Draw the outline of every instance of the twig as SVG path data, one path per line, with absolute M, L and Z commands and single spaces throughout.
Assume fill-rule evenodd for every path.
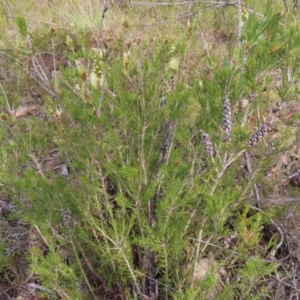
M 264 17 L 266 16 L 260 13 L 256 12 L 248 7 L 244 6 L 243 6 L 245 10 L 246 10 L 258 16 L 263 18 Z M 283 23 L 279 22 L 278 23 L 279 25 L 283 27 L 285 27 L 285 25 Z
M 279 204 L 284 203 L 296 202 L 300 202 L 300 198 L 280 198 L 278 199 L 262 199 L 262 202 L 267 202 Z
M 47 247 L 50 248 L 49 244 L 48 244 L 47 240 L 42 233 L 39 228 L 36 224 L 33 225 L 34 227 L 37 231 Z
M 200 30 L 201 36 L 204 46 L 204 47 L 209 58 L 210 58 L 210 55 L 208 45 L 204 37 L 202 30 Z
M 52 291 L 48 289 L 43 287 L 40 285 L 33 283 L 28 283 L 27 285 L 28 287 L 33 289 L 36 290 L 42 291 L 50 294 L 53 296 L 56 294 Z
M 11 114 L 12 114 L 12 109 L 9 103 L 6 92 L 5 91 L 3 88 L 3 86 L 0 81 L 0 86 L 3 94 L 5 98 L 6 103 L 8 112 Z
M 238 19 L 237 34 L 237 39 L 238 49 L 242 50 L 241 49 L 242 45 L 241 39 L 242 33 L 242 28 L 243 24 L 242 19 L 242 0 L 237 0 L 238 15 Z
M 241 124 L 242 129 L 245 125 L 247 121 L 248 116 L 251 104 L 250 100 L 249 102 L 248 102 L 243 115 L 241 123 Z M 240 109 L 241 111 L 243 107 L 242 106 L 242 100 L 240 96 L 239 103 Z
M 107 67 L 105 67 L 105 68 L 102 75 L 103 81 L 101 87 L 100 86 L 101 92 L 99 98 L 98 106 L 97 108 L 96 115 L 99 119 L 101 114 L 101 109 L 104 97 L 105 91 L 106 79 L 107 71 Z
M 188 240 L 191 240 L 197 242 L 199 244 L 205 244 L 207 247 L 207 245 L 212 246 L 214 247 L 228 252 L 242 257 L 245 257 L 245 256 L 235 251 L 230 250 L 224 247 L 222 247 L 218 245 L 208 242 L 210 241 L 205 241 L 198 238 L 199 239 L 192 238 L 188 238 Z M 249 258 L 251 257 L 246 257 L 248 258 Z
M 187 1 L 185 2 L 175 2 L 171 3 L 165 2 L 156 3 L 148 2 L 131 2 L 131 5 L 136 6 L 147 6 L 151 7 L 170 6 L 187 5 L 194 4 L 202 4 L 207 5 L 212 4 L 212 6 L 215 6 L 236 5 L 236 1 L 231 2 L 217 1 L 218 2 L 210 1 Z
M 84 270 L 80 259 L 78 255 L 78 252 L 76 248 L 72 237 L 70 235 L 70 241 L 74 252 L 75 258 L 79 266 L 82 276 L 83 276 L 86 283 L 91 293 L 91 294 L 95 300 L 97 300 L 97 296 L 96 296 L 92 287 L 85 273 L 85 270 Z
M 103 0 L 103 10 L 101 19 L 99 27 L 99 31 L 98 35 L 97 44 L 98 51 L 100 51 L 101 43 L 103 28 L 103 24 L 106 12 L 107 12 L 108 8 L 108 2 L 105 0 Z M 104 95 L 105 91 L 105 87 L 107 71 L 107 67 L 105 67 L 105 69 L 102 75 L 103 79 L 103 83 L 101 87 L 101 93 L 100 95 L 97 109 L 96 114 L 97 117 L 100 118 L 102 102 L 103 102 Z
M 232 154 L 229 159 L 227 161 L 223 161 L 221 170 L 219 171 L 218 172 L 215 179 L 214 178 L 214 183 L 211 188 L 210 194 L 213 195 L 214 192 L 220 180 L 229 166 L 238 158 L 245 152 L 245 149 L 244 149 L 234 156 Z
M 195 251 L 194 262 L 194 268 L 192 277 L 191 286 L 192 287 L 193 287 L 196 276 L 197 268 L 199 260 L 200 248 L 200 243 L 197 243 Z M 201 227 L 198 234 L 198 238 L 197 241 L 203 240 L 202 239 L 203 227 L 204 227 L 206 220 L 206 218 L 205 215 L 202 221 Z
M 253 174 L 252 169 L 248 152 L 246 152 L 245 151 L 244 156 L 246 163 L 246 168 L 251 177 L 253 176 Z M 256 183 L 253 186 L 255 194 L 256 200 L 256 207 L 260 209 L 261 207 L 260 203 L 260 199 L 259 190 Z
M 57 71 L 56 60 L 55 47 L 55 43 L 53 38 L 51 38 L 51 50 L 53 66 L 53 71 L 52 71 L 54 75 L 54 83 L 55 89 L 57 92 L 58 88 Z
M 285 282 L 278 278 L 273 275 L 270 276 L 279 282 L 285 285 L 286 286 L 290 287 L 291 288 L 300 293 L 300 289 L 297 288 Z
M 32 159 L 36 166 L 38 174 L 40 174 L 42 178 L 45 178 L 45 174 L 44 174 L 42 165 L 39 161 L 39 160 L 33 152 L 26 154 Z
M 51 87 L 49 80 L 43 69 L 35 57 L 32 57 L 32 62 L 33 70 L 42 81 L 47 87 Z
M 35 57 L 32 57 L 32 66 L 34 66 L 30 69 L 34 72 L 31 73 L 27 70 L 23 69 L 23 71 L 27 74 L 33 79 L 45 90 L 50 94 L 56 98 L 59 99 L 58 93 L 57 92 L 52 86 L 48 78 L 43 69 Z M 36 76 L 34 74 L 35 72 Z
M 172 24 L 174 21 L 175 20 L 180 20 L 184 18 L 188 18 L 193 16 L 197 14 L 198 12 L 216 8 L 224 6 L 230 6 L 237 7 L 237 6 L 236 2 L 230 2 L 232 3 L 224 2 L 217 2 L 217 5 L 215 1 L 214 4 L 203 8 L 197 11 L 195 11 L 189 12 L 183 15 L 181 15 L 170 21 L 165 22 L 161 22 L 150 25 L 144 26 L 146 27 L 159 26 L 168 24 Z M 152 6 L 159 6 L 159 4 L 155 5 L 155 4 Z M 211 3 L 212 2 L 208 3 L 211 4 Z
M 106 13 L 109 7 L 108 6 L 108 2 L 105 0 L 103 0 L 103 10 L 101 19 L 99 27 L 99 33 L 98 35 L 97 46 L 99 50 L 101 45 L 101 42 L 103 27 L 103 24 L 105 16 Z
M 175 20 L 180 20 L 184 18 L 188 18 L 193 16 L 197 14 L 198 12 L 205 11 L 211 9 L 218 8 L 223 6 L 227 6 L 238 7 L 238 5 L 236 1 L 230 2 L 211 2 L 191 1 L 193 2 L 188 2 L 189 4 L 193 3 L 206 4 L 213 4 L 211 5 L 203 8 L 196 11 L 189 12 L 185 14 L 181 15 L 170 21 L 165 22 L 161 22 L 145 26 L 144 27 L 160 26 L 168 24 L 172 24 Z M 152 7 L 163 6 L 165 4 L 164 3 L 139 2 L 138 2 L 131 2 L 131 5 L 138 6 L 148 6 Z M 260 17 L 266 17 L 262 14 L 257 12 L 245 6 L 243 6 L 244 9 Z M 278 24 L 283 27 L 285 27 L 284 23 L 279 22 Z M 167 5 L 174 5 L 174 3 L 165 3 L 166 6 Z

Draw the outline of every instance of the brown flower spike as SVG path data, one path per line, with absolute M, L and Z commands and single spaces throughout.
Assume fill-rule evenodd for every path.
M 206 153 L 210 156 L 214 156 L 215 155 L 215 151 L 214 151 L 213 147 L 209 134 L 206 133 L 202 130 L 200 130 L 202 142 L 203 142 Z
M 247 144 L 250 148 L 251 147 L 258 143 L 268 132 L 272 130 L 272 126 L 270 122 L 265 122 L 267 123 L 262 124 L 256 131 L 248 140 Z
M 222 127 L 225 132 L 225 136 L 223 141 L 226 142 L 230 141 L 230 136 L 232 128 L 232 119 L 231 112 L 230 101 L 228 97 L 225 97 L 223 100 L 223 127 Z

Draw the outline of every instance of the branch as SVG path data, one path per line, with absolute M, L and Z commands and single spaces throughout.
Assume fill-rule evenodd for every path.
M 162 143 L 159 154 L 157 169 L 154 178 L 158 177 L 162 163 L 166 160 L 167 156 L 168 149 L 170 148 L 170 143 L 172 134 L 174 130 L 174 125 L 166 119 L 164 119 L 161 126 L 161 130 L 163 137 Z M 147 265 L 148 273 L 148 292 L 149 300 L 156 300 L 158 297 L 158 286 L 156 278 L 155 280 L 156 273 L 156 269 L 155 252 L 151 249 L 147 249 L 147 259 L 148 267 Z M 156 220 L 156 215 L 157 197 L 159 193 L 160 187 L 160 183 L 153 197 L 150 201 L 149 206 L 149 223 L 152 230 L 155 230 Z M 165 105 L 165 101 L 163 101 L 161 105 Z
M 231 2 L 217 1 L 218 2 L 212 1 L 188 1 L 184 2 L 175 2 L 171 3 L 165 2 L 160 3 L 144 2 L 131 2 L 131 5 L 136 6 L 147 6 L 151 7 L 170 6 L 176 6 L 183 5 L 198 4 L 211 5 L 211 7 L 216 7 L 228 5 L 231 6 L 236 6 L 236 1 Z
M 246 166 L 247 170 L 251 177 L 253 177 L 253 174 L 251 165 L 249 155 L 247 151 L 246 153 L 245 151 L 244 156 L 246 162 Z M 259 208 L 261 207 L 260 203 L 260 199 L 259 190 L 256 183 L 253 186 L 255 194 L 256 200 L 256 207 Z
M 105 0 L 103 0 L 103 10 L 101 19 L 99 27 L 99 32 L 98 36 L 97 45 L 98 49 L 100 49 L 100 45 L 101 41 L 103 28 L 103 24 L 105 16 L 106 13 L 109 7 L 108 6 L 108 2 Z
M 214 195 L 213 194 L 220 180 L 223 176 L 228 167 L 238 158 L 247 150 L 243 149 L 237 155 L 233 156 L 232 154 L 228 160 L 223 162 L 222 165 L 222 169 L 219 171 L 218 172 L 216 178 L 214 179 L 214 183 L 211 189 L 210 194 L 210 195 Z
M 242 0 L 237 0 L 238 15 L 238 19 L 237 34 L 237 39 L 238 49 L 241 50 L 242 45 L 241 41 L 242 29 L 243 24 L 242 19 Z

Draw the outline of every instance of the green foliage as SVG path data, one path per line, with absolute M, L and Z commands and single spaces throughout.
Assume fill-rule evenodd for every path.
M 15 20 L 16 24 L 18 28 L 19 32 L 23 38 L 25 38 L 27 34 L 28 29 L 27 24 L 25 17 L 21 16 L 23 17 L 17 17 Z
M 58 252 L 53 249 L 49 249 L 49 254 L 48 252 L 46 258 L 43 257 L 38 248 L 33 248 L 30 250 L 31 260 L 31 264 L 30 271 L 35 274 L 38 274 L 38 278 L 44 283 L 45 287 L 51 290 L 55 289 L 57 291 L 62 294 L 67 292 L 69 297 L 73 299 L 80 299 L 80 293 L 77 287 L 78 282 L 77 281 L 76 270 L 76 266 L 68 266 L 62 259 L 62 255 Z
M 249 216 L 249 212 L 250 208 L 246 207 L 242 213 L 238 216 L 237 223 L 235 226 L 239 234 L 241 241 L 241 253 L 256 250 L 257 253 L 259 253 L 259 242 L 262 237 L 262 232 L 264 220 L 262 213 L 258 212 L 251 216 Z M 242 250 L 245 246 L 247 250 Z
M 268 295 L 264 293 L 264 289 L 253 293 L 249 292 L 254 289 L 252 288 L 255 286 L 263 285 L 266 279 L 267 275 L 272 273 L 277 267 L 275 263 L 265 263 L 255 257 L 246 261 L 244 267 L 241 271 L 240 276 L 242 276 L 248 284 L 244 283 L 240 284 L 240 295 L 244 295 L 245 299 L 261 299 L 262 295 L 266 296 Z
M 4 241 L 1 237 L 0 242 L 0 273 L 2 273 L 8 268 L 9 264 L 9 259 L 6 254 L 6 246 L 5 239 Z
M 27 118 L 9 120 L 3 117 L 0 129 L 3 146 L 0 152 L 0 187 L 12 196 L 23 219 L 39 237 L 39 243 L 28 249 L 29 270 L 46 289 L 62 295 L 68 294 L 70 299 L 97 298 L 118 294 L 125 299 L 138 299 L 149 292 L 149 278 L 152 265 L 160 299 L 233 299 L 236 294 L 245 299 L 251 295 L 258 299 L 264 292 L 267 280 L 278 266 L 264 260 L 277 244 L 279 235 L 273 234 L 265 243 L 264 228 L 272 222 L 262 210 L 252 210 L 250 188 L 263 177 L 263 171 L 273 159 L 260 139 L 251 158 L 254 172 L 245 175 L 246 163 L 247 140 L 258 125 L 250 122 L 264 123 L 261 113 L 272 105 L 264 91 L 271 88 L 281 100 L 291 99 L 298 87 L 293 82 L 299 79 L 298 56 L 300 40 L 297 28 L 280 26 L 281 18 L 268 8 L 262 19 L 251 13 L 243 26 L 242 47 L 227 54 L 204 57 L 194 69 L 187 71 L 186 60 L 196 35 L 190 32 L 177 40 L 161 38 L 139 44 L 126 43 L 129 25 L 124 26 L 124 37 L 104 51 L 87 42 L 90 33 L 78 31 L 78 36 L 58 31 L 48 31 L 43 41 L 38 33 L 29 36 L 31 49 L 20 47 L 21 57 L 47 50 L 56 64 L 59 54 L 69 62 L 45 79 L 35 73 L 39 87 L 47 89 L 43 107 L 46 118 L 42 119 L 32 114 Z M 225 143 L 224 112 L 222 99 L 229 96 L 232 127 L 230 139 Z M 214 257 L 214 262 L 205 272 L 196 269 L 202 258 Z M 247 105 L 247 109 L 239 106 L 239 101 L 255 91 L 261 95 Z M 289 143 L 292 130 L 286 130 L 280 142 L 272 144 L 279 152 L 285 143 Z M 27 21 L 21 17 L 16 19 L 20 35 L 27 37 Z M 209 156 L 200 129 L 209 135 L 214 154 Z M 231 273 L 228 280 L 221 283 L 221 266 L 229 264 Z M 234 231 L 237 241 L 232 250 L 225 247 L 223 243 Z M 271 71 L 282 75 L 282 85 L 275 91 Z M 232 21 L 229 11 L 222 10 L 228 27 Z M 0 260 L 6 266 L 6 259 L 1 258 L 5 246 L 0 243 Z M 81 28 L 82 20 L 76 17 L 73 24 Z M 154 264 L 150 260 L 150 253 L 154 253 Z M 84 293 L 80 292 L 79 285 L 84 286 Z M 196 76 L 199 68 L 202 76 Z M 52 150 L 59 151 L 56 157 Z

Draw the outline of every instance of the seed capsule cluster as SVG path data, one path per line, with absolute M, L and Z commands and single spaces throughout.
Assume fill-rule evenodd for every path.
M 249 103 L 253 102 L 258 95 L 257 93 L 253 93 L 248 95 L 248 99 Z
M 174 130 L 174 125 L 166 119 L 165 119 L 162 124 L 162 129 L 163 137 L 162 146 L 160 149 L 159 163 L 163 162 L 162 161 L 165 157 L 167 153 L 167 151 L 169 147 L 171 135 Z
M 97 78 L 101 78 L 103 73 L 104 65 L 104 61 L 105 51 L 101 49 L 100 50 L 96 49 L 98 50 L 94 50 L 93 57 L 93 62 L 94 72 Z
M 206 133 L 202 130 L 200 130 L 202 142 L 203 142 L 206 153 L 210 156 L 214 156 L 215 155 L 215 151 L 214 151 L 213 147 L 209 134 Z
M 251 147 L 258 143 L 266 134 L 272 130 L 272 126 L 271 122 L 266 122 L 258 128 L 254 134 L 248 139 L 247 145 L 250 147 Z M 277 118 L 282 107 L 282 102 L 277 102 L 275 107 L 272 110 L 273 115 Z
M 232 128 L 232 120 L 231 111 L 230 102 L 229 98 L 225 97 L 223 100 L 223 129 L 225 132 L 224 142 L 226 142 L 230 140 L 230 136 Z
M 70 229 L 71 213 L 72 212 L 68 209 L 62 209 L 61 212 L 61 214 L 63 218 L 63 225 L 66 227 L 64 228 Z
M 280 111 L 282 107 L 282 102 L 277 102 L 276 105 L 276 107 L 272 109 L 272 113 L 277 116 Z
M 282 102 L 277 102 L 275 107 L 272 110 L 273 116 L 266 122 L 259 127 L 252 136 L 248 139 L 247 144 L 250 147 L 252 147 L 258 143 L 266 134 L 272 130 L 272 121 L 274 118 L 279 116 L 279 113 L 282 107 Z M 231 139 L 230 134 L 231 136 L 232 126 L 233 124 L 232 119 L 232 115 L 230 101 L 229 97 L 224 97 L 223 100 L 222 128 L 225 132 L 225 136 L 222 142 L 229 142 Z M 200 130 L 201 137 L 206 153 L 210 156 L 215 156 L 215 151 L 212 144 L 210 136 L 202 130 Z M 249 94 L 248 99 L 249 103 L 253 101 L 258 94 Z
M 100 78 L 102 77 L 103 63 L 100 57 L 99 56 L 95 56 L 94 59 L 94 71 L 97 77 Z
M 237 232 L 232 233 L 230 236 L 229 236 L 224 239 L 224 245 L 226 249 L 227 249 L 233 246 L 237 241 L 237 236 L 238 236 Z
M 251 147 L 258 143 L 266 134 L 272 130 L 272 126 L 270 122 L 265 122 L 267 123 L 262 124 L 256 131 L 248 140 L 247 144 L 250 148 Z

